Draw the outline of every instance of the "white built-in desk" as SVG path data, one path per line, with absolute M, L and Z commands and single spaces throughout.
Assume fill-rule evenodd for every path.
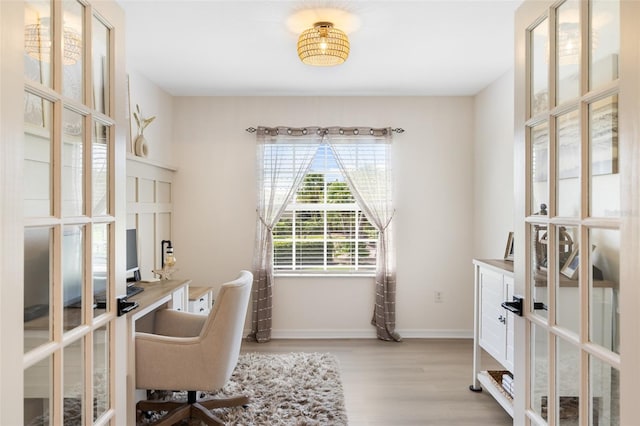
M 127 425 L 136 425 L 135 404 L 138 399 L 136 395 L 135 370 L 135 331 L 152 331 L 153 319 L 153 312 L 159 308 L 166 308 L 187 311 L 187 305 L 190 280 L 177 280 L 165 280 L 147 283 L 143 282 L 136 284 L 146 290 L 128 299 L 130 301 L 135 301 L 139 304 L 137 308 L 127 313 L 128 341 L 127 384 Z

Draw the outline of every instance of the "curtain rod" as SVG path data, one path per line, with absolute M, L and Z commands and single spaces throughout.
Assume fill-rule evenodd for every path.
M 392 132 L 402 134 L 400 133 L 404 133 L 406 131 L 402 128 L 391 128 Z M 251 133 L 255 133 L 257 130 L 257 128 L 251 127 L 248 128 L 244 131 Z

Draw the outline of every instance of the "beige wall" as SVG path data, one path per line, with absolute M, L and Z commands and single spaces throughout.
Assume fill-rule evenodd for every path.
M 172 138 L 173 130 L 173 97 L 164 91 L 155 84 L 143 76 L 134 72 L 128 73 L 129 81 L 129 100 L 131 112 L 135 111 L 136 105 L 139 105 L 143 118 L 157 117 L 144 131 L 149 151 L 147 159 L 160 163 L 172 165 L 173 142 Z M 135 140 L 137 133 L 137 125 L 131 116 L 131 138 Z M 128 153 L 132 152 L 132 145 L 127 148 Z
M 476 95 L 474 103 L 475 117 L 474 171 L 473 256 L 477 258 L 503 258 L 508 235 L 514 225 L 513 192 L 514 188 L 513 163 L 514 113 L 514 88 L 513 71 L 509 71 Z
M 173 237 L 179 267 L 183 275 L 192 278 L 195 284 L 219 284 L 235 275 L 240 268 L 251 268 L 254 236 L 256 187 L 255 180 L 255 136 L 244 131 L 247 127 L 261 125 L 311 126 L 350 125 L 403 127 L 407 132 L 395 136 L 395 174 L 397 178 L 397 211 L 396 218 L 398 271 L 397 328 L 405 336 L 470 336 L 472 325 L 472 270 L 474 199 L 473 171 L 474 101 L 472 97 L 205 97 L 173 99 L 173 163 L 178 169 L 175 182 Z M 305 278 L 277 278 L 274 290 L 274 336 L 323 337 L 362 337 L 375 335 L 370 321 L 373 304 L 373 280 L 368 278 Z M 443 292 L 443 303 L 434 303 L 434 291 Z M 322 314 L 328 310 L 332 313 L 328 318 Z

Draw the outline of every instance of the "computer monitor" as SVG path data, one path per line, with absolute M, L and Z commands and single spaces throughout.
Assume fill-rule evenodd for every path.
M 126 273 L 127 283 L 133 284 L 133 283 L 141 280 L 138 261 L 137 233 L 137 229 L 128 229 L 126 232 L 126 239 L 127 243 L 126 248 Z

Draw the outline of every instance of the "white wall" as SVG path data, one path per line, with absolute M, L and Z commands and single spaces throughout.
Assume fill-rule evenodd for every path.
M 178 168 L 175 183 L 173 237 L 178 265 L 183 275 L 191 277 L 195 285 L 210 284 L 216 286 L 234 277 L 238 270 L 251 268 L 255 230 L 255 136 L 244 131 L 247 127 L 261 125 L 312 126 L 348 125 L 403 127 L 407 132 L 395 136 L 397 199 L 396 225 L 398 269 L 397 328 L 403 336 L 470 336 L 472 327 L 473 276 L 471 264 L 473 240 L 474 190 L 473 180 L 474 100 L 469 97 L 272 97 L 174 98 L 173 164 Z M 277 278 L 274 290 L 273 337 L 352 337 L 375 336 L 370 322 L 373 305 L 373 279 L 367 278 Z M 444 303 L 434 303 L 435 290 L 443 292 Z M 506 235 L 500 235 L 498 245 L 502 246 Z
M 129 80 L 130 113 L 134 112 L 137 104 L 139 105 L 143 118 L 157 117 L 143 132 L 149 148 L 147 159 L 164 164 L 173 165 L 172 157 L 173 143 L 172 137 L 173 131 L 173 97 L 145 77 L 135 72 L 129 71 Z M 135 140 L 137 133 L 137 127 L 135 121 L 131 115 L 131 139 Z M 132 147 L 128 146 L 127 152 L 132 153 Z
M 475 118 L 474 173 L 473 256 L 477 258 L 503 258 L 509 231 L 514 231 L 514 203 L 513 199 L 514 185 L 513 156 L 514 124 L 514 75 L 512 69 L 476 95 L 474 104 Z

